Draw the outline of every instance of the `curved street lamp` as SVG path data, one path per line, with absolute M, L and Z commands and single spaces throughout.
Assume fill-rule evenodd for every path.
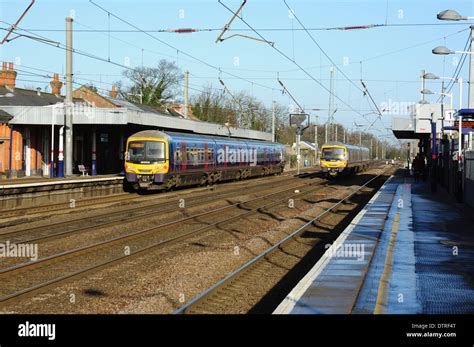
M 453 10 L 445 10 L 437 14 L 437 19 L 442 20 L 451 20 L 456 21 L 465 20 L 474 19 L 474 17 L 461 16 L 457 11 Z
M 455 51 L 451 50 L 444 46 L 438 46 L 433 49 L 432 48 L 432 53 L 438 55 L 460 54 L 474 54 L 473 52 L 467 51 Z
M 471 47 L 470 58 L 469 79 L 468 102 L 468 107 L 472 107 L 474 104 L 474 88 L 472 88 L 471 83 L 474 82 L 474 61 L 473 57 L 474 51 L 474 25 L 471 25 L 470 28 Z M 451 20 L 456 21 L 474 19 L 474 17 L 462 16 L 457 12 L 453 10 L 446 10 L 438 13 L 437 18 L 440 20 Z M 458 147 L 458 170 L 460 177 L 462 173 L 462 149 L 463 145 L 462 136 L 462 117 L 459 117 L 459 135 L 460 139 Z M 437 47 L 431 51 L 435 54 L 448 54 L 459 53 L 455 51 L 451 51 L 445 47 Z M 462 93 L 460 93 L 460 110 L 462 106 Z M 460 77 L 458 80 L 460 88 L 462 87 L 462 80 Z M 466 51 L 461 53 L 467 53 Z
M 422 94 L 429 95 L 437 95 L 446 96 L 450 97 L 450 108 L 453 109 L 453 93 L 442 93 L 434 92 L 428 89 L 425 89 L 421 91 Z
M 469 82 L 474 82 L 474 61 L 473 57 L 474 53 L 474 25 L 471 25 L 470 28 L 471 48 L 469 52 L 465 51 L 454 51 L 444 46 L 435 47 L 432 51 L 433 54 L 441 55 L 456 54 L 470 54 Z M 463 16 L 456 11 L 448 9 L 438 13 L 437 18 L 440 20 L 449 20 L 453 21 L 468 20 L 474 19 L 474 17 L 467 16 Z M 472 107 L 474 104 L 474 88 L 471 88 L 471 84 L 469 84 L 468 97 L 468 107 Z M 462 96 L 460 92 L 460 108 L 462 108 Z M 460 77 L 458 80 L 461 89 L 462 80 Z

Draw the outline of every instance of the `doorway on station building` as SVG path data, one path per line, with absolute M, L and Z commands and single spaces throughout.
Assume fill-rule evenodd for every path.
M 26 176 L 30 176 L 31 174 L 31 157 L 30 150 L 31 146 L 30 139 L 30 133 L 29 129 L 25 128 L 23 132 L 22 156 L 21 161 L 22 159 L 22 166 L 21 170 L 24 174 Z
M 80 135 L 75 137 L 74 142 L 74 151 L 73 155 L 74 159 L 74 171 L 78 170 L 78 166 L 81 165 L 87 166 L 84 159 L 84 136 Z

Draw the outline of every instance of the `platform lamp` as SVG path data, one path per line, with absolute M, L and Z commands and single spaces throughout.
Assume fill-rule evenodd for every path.
M 444 93 L 434 92 L 428 89 L 425 89 L 421 91 L 421 92 L 426 95 L 437 95 L 446 96 L 450 97 L 450 107 L 452 110 L 453 104 L 453 93 Z
M 470 28 L 471 45 L 470 51 L 461 51 L 451 50 L 444 46 L 438 46 L 433 49 L 431 53 L 438 55 L 461 54 L 469 54 L 470 56 L 469 83 L 468 88 L 468 108 L 474 108 L 474 88 L 471 87 L 471 81 L 474 81 L 474 60 L 473 56 L 474 54 L 474 25 L 471 25 Z M 458 21 L 463 20 L 474 19 L 474 17 L 461 16 L 459 13 L 453 10 L 447 10 L 440 12 L 436 17 L 441 20 L 451 20 Z M 459 120 L 459 152 L 458 154 L 461 159 L 462 151 L 462 118 L 460 115 Z M 462 80 L 463 79 L 459 78 L 460 96 L 460 104 L 459 109 L 463 108 L 462 107 Z
M 431 53 L 440 55 L 457 54 L 469 54 L 470 56 L 469 80 L 468 93 L 468 108 L 474 108 L 474 88 L 471 88 L 471 84 L 474 80 L 474 60 L 473 56 L 474 52 L 474 25 L 470 25 L 470 51 L 465 52 L 463 51 L 454 51 L 443 46 L 439 46 L 433 49 Z M 459 114 L 459 133 L 458 156 L 458 177 L 460 189 L 459 201 L 462 201 L 462 149 L 463 145 L 462 136 L 462 116 Z M 472 16 L 463 16 L 456 11 L 452 10 L 446 10 L 438 13 L 437 18 L 440 20 L 448 20 L 453 21 L 470 20 L 474 19 Z M 460 96 L 460 110 L 462 107 L 462 93 Z M 462 83 L 461 79 L 460 83 Z
M 425 79 L 434 80 L 443 80 L 454 81 L 458 82 L 458 90 L 460 96 L 462 93 L 462 80 L 461 78 L 447 77 L 440 77 L 432 73 L 426 73 L 424 76 Z M 441 93 L 433 93 L 444 96 L 449 96 L 450 98 L 451 103 L 450 104 L 450 108 L 453 109 L 453 93 L 444 93 L 444 84 Z M 459 108 L 461 108 L 461 105 L 459 105 Z M 463 98 L 459 99 L 462 100 L 462 99 Z

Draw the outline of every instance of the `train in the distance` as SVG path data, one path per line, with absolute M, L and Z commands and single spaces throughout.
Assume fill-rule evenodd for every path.
M 334 177 L 339 175 L 342 173 L 356 173 L 364 170 L 368 168 L 370 159 L 369 156 L 369 149 L 365 147 L 346 144 L 338 142 L 330 142 L 323 145 L 321 148 L 320 164 L 321 170 L 329 176 Z
M 283 173 L 286 155 L 285 146 L 277 143 L 252 140 L 246 140 L 196 134 L 169 132 L 154 130 L 144 130 L 129 137 L 126 144 L 124 189 L 127 191 L 136 190 L 171 189 L 177 187 L 201 184 L 199 185 L 213 184 L 221 181 L 245 179 L 251 177 Z

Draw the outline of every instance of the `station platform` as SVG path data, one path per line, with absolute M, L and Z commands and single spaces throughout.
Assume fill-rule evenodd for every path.
M 109 175 L 98 175 L 94 176 L 80 175 L 76 175 L 69 177 L 63 177 L 61 178 L 57 177 L 53 178 L 43 177 L 24 177 L 12 179 L 0 179 L 0 189 L 5 188 L 9 188 L 17 186 L 37 186 L 54 184 L 73 183 L 77 182 L 98 181 L 110 180 L 119 179 L 123 179 L 124 175 L 114 174 Z
M 330 247 L 324 255 L 278 306 L 273 314 L 457 314 L 474 313 L 474 216 L 473 211 L 459 205 L 448 195 L 438 189 L 438 193 L 431 193 L 429 183 L 415 183 L 412 178 L 406 177 L 403 170 L 399 170 L 383 186 Z
M 117 194 L 123 192 L 123 183 L 124 175 L 114 175 L 82 176 L 75 176 L 63 178 L 29 177 L 6 180 L 0 180 L 0 211 L 3 210 L 21 207 L 26 207 L 66 202 L 72 199 L 79 199 L 103 195 Z

